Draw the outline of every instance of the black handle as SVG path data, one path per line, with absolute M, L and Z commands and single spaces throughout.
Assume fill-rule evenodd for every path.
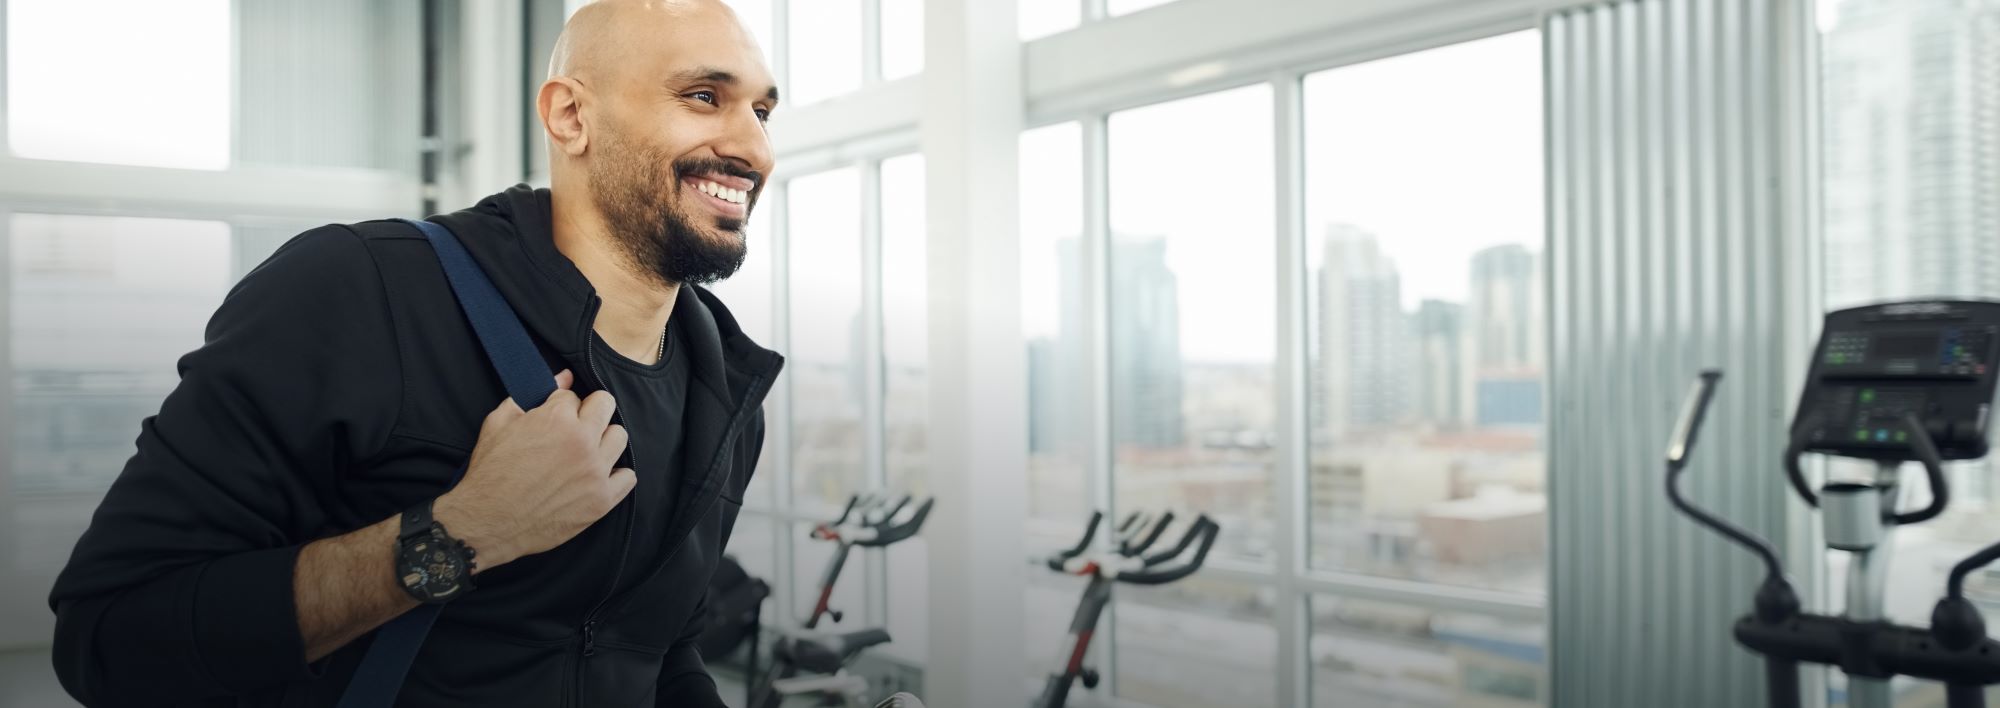
M 1210 518 L 1203 514 L 1198 516 L 1195 522 L 1184 533 L 1180 540 L 1172 549 L 1148 556 L 1143 559 L 1144 566 L 1149 567 L 1169 561 L 1186 551 L 1197 539 L 1204 526 L 1211 526 L 1215 524 Z
M 1909 435 L 1912 447 L 1925 469 L 1931 493 L 1931 503 L 1921 510 L 1895 514 L 1894 519 L 1897 524 L 1913 524 L 1929 520 L 1941 514 L 1949 503 L 1949 487 L 1943 471 L 1940 453 L 1919 417 L 1914 413 L 1905 413 L 1902 422 Z
M 1973 684 L 1965 684 L 1953 683 L 1947 685 L 1947 708 L 1985 708 L 1985 697 L 1984 686 Z
M 1811 432 L 1819 427 L 1820 416 L 1816 413 L 1808 415 L 1793 431 L 1784 456 L 1784 465 L 1788 480 L 1796 493 L 1810 506 L 1817 508 L 1819 504 L 1819 499 L 1806 477 L 1801 466 L 1801 460 L 1809 443 Z
M 904 495 L 894 506 L 875 523 L 877 525 L 886 525 L 910 503 L 912 499 L 910 495 Z M 886 497 L 882 501 L 887 502 Z
M 1088 548 L 1095 537 L 1099 527 L 1104 518 L 1104 513 L 1094 511 L 1085 531 L 1076 545 L 1057 554 L 1047 559 L 1046 563 L 1050 569 L 1060 572 L 1064 571 L 1064 565 L 1067 561 L 1084 553 Z
M 1688 502 L 1681 493 L 1678 482 L 1689 458 L 1707 407 L 1712 400 L 1714 391 L 1723 374 L 1718 370 L 1707 370 L 1702 372 L 1689 399 L 1670 445 L 1667 463 L 1666 489 L 1671 502 L 1677 509 L 1698 523 L 1755 553 L 1765 564 L 1768 578 L 1782 578 L 1782 565 L 1774 548 L 1765 540 Z
M 1159 540 L 1175 518 L 1174 512 L 1166 511 L 1155 522 L 1143 540 L 1136 545 L 1126 544 L 1121 546 L 1120 553 L 1127 557 L 1134 557 L 1143 553 Z
M 851 496 L 841 514 L 831 525 L 838 526 L 844 523 L 860 504 L 862 499 L 861 495 L 857 494 Z
M 910 538 L 918 533 L 932 509 L 935 499 L 931 498 L 923 502 L 909 521 L 899 524 L 893 524 L 885 520 L 884 525 L 879 527 L 875 538 L 855 541 L 855 545 L 867 547 L 884 547 Z
M 1115 579 L 1121 582 L 1144 585 L 1155 585 L 1169 583 L 1187 577 L 1200 569 L 1219 532 L 1219 524 L 1203 519 L 1196 524 L 1201 537 L 1194 558 L 1186 564 L 1176 567 L 1156 570 L 1150 569 L 1121 573 Z
M 1117 533 L 1122 534 L 1131 532 L 1134 527 L 1144 516 L 1144 511 L 1133 511 L 1120 523 L 1117 529 Z

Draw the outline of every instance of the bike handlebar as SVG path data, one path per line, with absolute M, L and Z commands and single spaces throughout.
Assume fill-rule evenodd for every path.
M 1129 557 L 1135 557 L 1143 553 L 1157 542 L 1171 524 L 1175 517 L 1172 511 L 1167 511 L 1162 514 L 1152 525 L 1142 541 L 1135 545 L 1128 542 L 1120 544 L 1120 554 Z
M 1199 517 L 1172 552 L 1159 554 L 1145 559 L 1146 568 L 1138 571 L 1119 573 L 1113 578 L 1120 582 L 1145 585 L 1155 585 L 1169 583 L 1187 577 L 1201 568 L 1219 532 L 1219 525 L 1203 515 Z M 1199 536 L 1199 545 L 1193 558 L 1186 564 L 1171 568 L 1153 569 L 1153 565 L 1173 559 L 1194 542 Z

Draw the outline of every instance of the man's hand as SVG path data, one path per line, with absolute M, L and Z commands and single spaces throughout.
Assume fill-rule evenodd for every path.
M 610 393 L 600 390 L 581 400 L 571 391 L 574 374 L 566 370 L 556 376 L 557 390 L 539 407 L 525 412 L 510 398 L 486 416 L 463 480 L 434 503 L 434 517 L 454 536 L 476 550 L 475 570 L 483 572 L 524 556 L 545 552 L 569 540 L 614 509 L 636 485 L 636 473 L 630 468 L 612 469 L 627 445 L 628 435 L 623 426 L 609 424 L 617 407 Z

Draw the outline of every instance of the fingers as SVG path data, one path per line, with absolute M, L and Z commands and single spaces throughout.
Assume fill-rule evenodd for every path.
M 574 374 L 570 369 L 565 369 L 554 376 L 555 384 L 558 390 L 570 390 L 574 382 Z
M 609 478 L 610 482 L 611 504 L 614 506 L 628 496 L 637 483 L 636 472 L 630 468 L 620 468 L 613 471 Z
M 625 451 L 629 437 L 628 431 L 621 425 L 610 425 L 605 428 L 601 436 L 597 450 L 597 469 L 604 469 L 612 466 Z
M 615 400 L 608 391 L 601 390 L 592 393 L 583 400 L 577 412 L 578 419 L 592 430 L 600 430 L 609 424 L 616 410 Z

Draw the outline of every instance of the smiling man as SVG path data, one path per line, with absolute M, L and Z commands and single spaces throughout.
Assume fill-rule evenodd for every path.
M 426 602 L 443 608 L 400 685 L 399 705 L 560 706 L 723 706 L 694 646 L 706 584 L 731 532 L 763 441 L 761 403 L 783 360 L 747 339 L 718 299 L 698 286 L 733 274 L 749 247 L 742 229 L 773 166 L 764 123 L 779 97 L 752 37 L 719 0 L 607 0 L 581 8 L 565 28 L 535 102 L 549 141 L 552 188 L 515 187 L 465 210 L 431 219 L 454 233 L 524 323 L 559 390 L 527 412 L 506 397 L 427 240 L 411 225 L 391 220 L 321 227 L 296 237 L 237 285 L 210 321 L 203 346 L 180 360 L 181 383 L 140 430 L 137 450 L 106 497 L 54 589 L 56 670 L 70 693 L 89 706 L 328 706 L 345 693 L 381 627 Z M 431 539 L 450 558 L 413 566 L 401 551 L 412 538 Z M 471 583 L 410 582 L 440 569 L 469 569 Z

